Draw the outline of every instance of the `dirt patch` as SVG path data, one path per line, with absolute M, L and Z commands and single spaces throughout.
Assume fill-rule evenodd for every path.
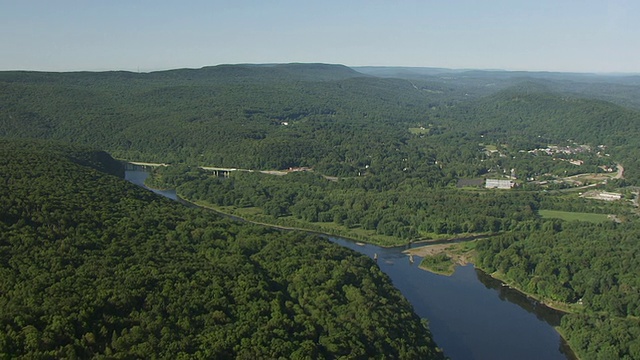
M 403 251 L 403 253 L 410 254 L 421 257 L 430 256 L 439 254 L 443 252 L 454 244 L 439 244 L 435 245 L 427 245 L 419 247 L 413 248 Z
M 433 256 L 445 253 L 455 265 L 467 265 L 472 259 L 472 252 L 461 252 L 459 248 L 460 243 L 451 243 L 447 244 L 443 244 L 427 245 L 402 251 L 404 253 L 425 258 L 423 257 Z

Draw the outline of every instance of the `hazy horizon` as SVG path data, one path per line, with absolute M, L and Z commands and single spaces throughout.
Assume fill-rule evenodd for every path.
M 465 72 L 472 71 L 495 72 L 517 72 L 536 73 L 589 75 L 604 76 L 640 76 L 640 72 L 585 72 L 563 71 L 531 70 L 514 70 L 494 68 L 456 68 L 423 66 L 415 66 L 373 65 L 352 65 L 332 63 L 307 62 L 303 63 L 299 62 L 274 63 L 226 63 L 210 65 L 206 65 L 199 67 L 184 67 L 168 68 L 146 69 L 92 69 L 70 70 L 44 70 L 22 69 L 2 69 L 0 72 L 33 72 L 56 73 L 64 73 L 87 72 L 91 73 L 112 72 L 125 72 L 146 74 L 150 73 L 184 69 L 195 70 L 212 67 L 223 66 L 262 65 L 312 64 L 340 65 L 348 67 L 357 71 L 360 68 L 369 68 L 424 69 L 443 70 L 443 72 Z
M 262 63 L 330 63 L 351 66 L 380 66 L 551 72 L 640 74 L 640 24 L 634 16 L 640 12 L 640 3 L 622 0 L 552 1 L 531 2 L 499 0 L 490 2 L 459 0 L 444 2 L 361 0 L 342 2 L 335 0 L 313 3 L 284 0 L 272 2 L 219 0 L 213 1 L 193 1 L 186 6 L 167 1 L 116 1 L 95 3 L 70 0 L 55 1 L 36 0 L 27 2 L 3 2 L 0 14 L 1 47 L 0 70 L 69 71 L 109 71 L 118 70 L 146 72 L 182 68 L 198 68 L 223 64 Z

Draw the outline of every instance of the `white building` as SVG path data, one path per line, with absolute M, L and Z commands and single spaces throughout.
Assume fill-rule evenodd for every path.
M 619 193 L 603 192 L 602 192 L 598 195 L 604 200 L 612 201 L 616 200 L 620 200 L 622 196 L 623 195 Z
M 510 180 L 490 179 L 486 179 L 485 186 L 485 188 L 509 189 L 511 189 L 514 185 L 514 183 Z

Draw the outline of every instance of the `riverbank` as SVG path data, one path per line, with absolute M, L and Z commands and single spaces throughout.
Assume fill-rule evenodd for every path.
M 498 284 L 488 287 L 484 279 L 493 279 L 486 275 L 478 273 L 470 266 L 460 267 L 452 277 L 436 276 L 419 268 L 417 263 L 412 263 L 402 247 L 389 247 L 385 248 L 371 244 L 365 244 L 359 239 L 336 237 L 329 233 L 312 231 L 302 228 L 282 226 L 266 223 L 257 223 L 266 226 L 288 230 L 296 230 L 323 235 L 333 242 L 346 247 L 371 258 L 377 257 L 377 266 L 392 279 L 395 286 L 409 299 L 418 315 L 428 319 L 436 341 L 452 359 L 479 358 L 538 358 L 563 360 L 567 359 L 564 351 L 559 350 L 558 340 L 563 348 L 565 342 L 546 320 L 541 320 L 545 315 L 509 296 L 503 297 L 506 290 Z M 216 208 L 203 203 L 181 200 L 185 205 L 204 207 L 223 216 L 242 220 L 240 217 L 219 212 Z M 437 239 L 426 242 L 432 244 L 443 240 Z M 172 191 L 173 200 L 178 200 L 175 191 Z M 505 347 L 505 342 L 510 345 Z
M 289 231 L 300 231 L 325 236 L 335 236 L 347 239 L 357 243 L 365 243 L 387 248 L 419 244 L 425 245 L 402 251 L 406 255 L 417 256 L 423 259 L 419 266 L 420 269 L 443 275 L 452 275 L 456 266 L 461 265 L 474 264 L 475 250 L 475 242 L 480 239 L 489 237 L 493 234 L 468 234 L 460 237 L 424 240 L 413 242 L 399 241 L 394 243 L 375 241 L 371 238 L 350 236 L 340 232 L 333 233 L 316 227 L 290 226 L 261 221 L 243 216 L 235 211 L 228 211 L 229 207 L 216 206 L 205 201 L 198 201 L 188 200 L 176 194 L 177 198 L 182 202 L 213 211 L 223 216 L 258 225 Z M 508 283 L 502 274 L 486 274 L 502 282 L 507 286 L 527 296 L 552 309 L 566 313 L 571 312 L 569 305 L 543 299 L 533 294 L 528 293 Z M 430 266 L 424 263 L 424 259 L 440 255 L 446 254 L 448 265 L 445 269 L 438 265 Z
M 503 274 L 497 272 L 489 273 L 480 267 L 475 265 L 475 244 L 469 245 L 475 242 L 475 239 L 467 242 L 452 242 L 458 239 L 451 239 L 452 243 L 440 243 L 432 245 L 426 245 L 405 250 L 404 253 L 422 257 L 423 261 L 420 265 L 420 269 L 440 274 L 444 273 L 439 270 L 443 267 L 438 265 L 434 272 L 433 266 L 423 266 L 425 259 L 431 257 L 437 257 L 445 254 L 451 267 L 451 271 L 443 274 L 448 275 L 454 271 L 456 266 L 463 266 L 470 263 L 493 278 L 503 283 L 505 286 L 515 290 L 545 306 L 564 313 L 578 313 L 576 307 L 581 305 L 564 303 L 543 298 L 536 294 L 527 292 L 510 283 Z M 443 262 L 445 259 L 441 257 Z
M 299 231 L 322 236 L 336 236 L 358 243 L 363 240 L 339 234 L 333 234 L 326 232 L 300 227 L 288 226 L 258 221 L 241 216 L 233 212 L 229 212 L 222 210 L 225 208 L 216 206 L 205 201 L 197 201 L 189 200 L 181 196 L 173 189 L 161 189 L 150 186 L 144 179 L 139 185 L 143 186 L 149 190 L 170 198 L 179 202 L 187 206 L 202 208 L 216 213 L 221 216 L 240 221 L 281 230 L 294 231 Z M 382 247 L 385 247 L 384 245 L 369 241 L 367 243 Z M 167 192 L 173 192 L 172 196 L 168 195 Z M 385 246 L 387 247 L 393 247 L 393 246 Z
M 493 278 L 500 281 L 510 288 L 515 290 L 533 299 L 539 303 L 552 309 L 562 312 L 566 314 L 570 313 L 574 314 L 579 313 L 578 307 L 582 307 L 582 305 L 565 303 L 544 298 L 539 296 L 539 295 L 528 292 L 508 282 L 504 274 L 497 272 L 491 273 L 487 273 L 483 268 L 477 267 L 486 273 Z
M 188 200 L 177 194 L 179 200 L 186 203 L 213 211 L 221 215 L 258 225 L 289 231 L 300 231 L 325 236 L 336 236 L 350 240 L 357 243 L 361 242 L 387 248 L 421 243 L 426 245 L 408 249 L 402 252 L 408 255 L 424 258 L 418 267 L 424 270 L 443 275 L 451 275 L 455 271 L 455 267 L 460 265 L 475 264 L 475 242 L 480 239 L 489 237 L 493 234 L 471 234 L 459 237 L 444 239 L 434 239 L 412 242 L 398 241 L 393 243 L 376 241 L 372 242 L 373 238 L 349 236 L 342 232 L 331 232 L 312 226 L 307 227 L 301 226 L 289 226 L 261 221 L 243 216 L 235 211 L 228 211 L 228 207 L 216 206 L 205 201 L 198 201 Z M 566 313 L 575 312 L 570 309 L 571 305 L 543 299 L 534 294 L 528 293 L 507 282 L 502 274 L 492 273 L 486 274 L 501 282 L 506 286 L 519 292 L 552 309 Z M 449 265 L 444 269 L 436 263 L 434 267 L 423 263 L 425 258 L 437 256 L 445 253 Z
M 482 268 L 475 266 L 475 240 L 469 242 L 447 243 L 441 243 L 421 246 L 403 251 L 405 254 L 422 257 L 422 260 L 419 266 L 420 269 L 434 274 L 449 276 L 453 275 L 457 266 L 463 266 L 471 264 L 492 279 L 500 283 L 501 286 L 510 291 L 515 291 L 532 302 L 534 307 L 543 306 L 558 312 L 564 315 L 578 313 L 577 304 L 570 304 L 544 299 L 538 295 L 527 292 L 509 283 L 504 274 L 495 272 L 491 273 L 486 272 Z M 559 325 L 552 326 L 555 330 L 564 341 L 563 346 L 564 351 L 574 358 L 579 359 L 575 352 L 570 346 L 563 330 Z
M 274 224 L 261 222 L 241 217 L 235 214 L 222 211 L 218 208 L 203 201 L 193 201 L 187 200 L 177 195 L 178 200 L 182 202 L 196 207 L 203 208 L 216 213 L 221 216 L 253 224 L 272 228 L 280 230 L 293 231 L 299 231 L 322 236 L 337 236 L 357 243 L 362 240 L 355 239 L 340 235 L 336 235 L 312 230 L 304 228 L 285 226 Z M 382 247 L 384 246 L 370 242 L 369 244 L 371 244 Z
M 486 237 L 486 235 L 475 235 L 456 238 L 452 238 L 444 240 L 433 241 L 429 244 L 403 251 L 406 255 L 422 257 L 422 260 L 419 266 L 422 269 L 434 273 L 448 276 L 453 274 L 456 266 L 460 265 L 464 266 L 472 262 L 474 255 L 476 240 L 482 237 Z
M 294 230 L 328 236 L 335 236 L 351 240 L 355 242 L 361 242 L 387 248 L 409 245 L 411 242 L 397 238 L 382 235 L 370 234 L 365 234 L 348 229 L 340 229 L 337 224 L 329 223 L 322 223 L 318 225 L 291 218 L 284 218 L 286 222 L 293 223 L 296 225 L 290 225 L 274 222 L 262 220 L 260 217 L 265 217 L 258 208 L 242 208 L 217 206 L 208 202 L 199 200 L 195 201 L 186 199 L 177 194 L 178 198 L 185 202 L 211 210 L 221 215 L 234 218 L 255 224 L 285 230 Z

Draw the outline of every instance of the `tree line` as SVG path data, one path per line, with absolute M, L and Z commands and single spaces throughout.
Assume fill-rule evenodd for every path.
M 477 244 L 478 260 L 477 265 L 489 273 L 498 272 L 511 284 L 527 292 L 548 300 L 571 304 L 572 312 L 563 317 L 561 327 L 573 349 L 582 357 L 632 359 L 640 357 L 640 339 L 637 335 L 640 330 L 640 270 L 638 241 L 640 230 L 637 221 L 620 224 L 612 223 L 593 224 L 589 222 L 550 220 L 543 222 L 539 230 L 531 232 L 511 232 L 482 241 Z

